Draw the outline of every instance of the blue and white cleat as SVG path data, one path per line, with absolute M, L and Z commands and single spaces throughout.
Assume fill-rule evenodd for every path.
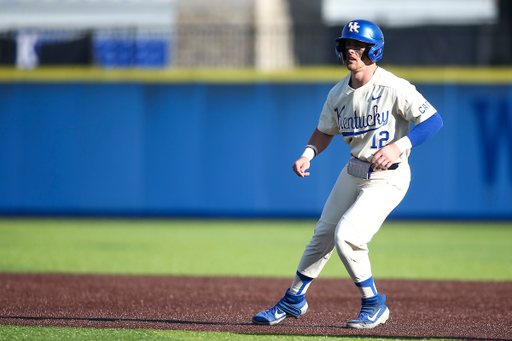
M 293 317 L 297 318 L 302 315 L 306 313 L 308 306 L 304 294 L 299 295 L 291 293 L 288 289 L 285 295 L 276 305 L 269 309 L 259 313 L 255 315 L 252 319 L 252 323 L 262 325 L 275 325 L 281 322 L 287 317 Z
M 388 320 L 389 316 L 389 309 L 384 303 L 386 299 L 386 295 L 378 295 L 368 299 L 362 299 L 362 307 L 359 315 L 357 319 L 348 322 L 346 325 L 347 328 L 368 329 L 374 328 L 381 324 L 383 324 Z

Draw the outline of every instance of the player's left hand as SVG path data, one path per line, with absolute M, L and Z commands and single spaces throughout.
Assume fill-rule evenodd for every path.
M 389 168 L 399 157 L 401 155 L 401 151 L 395 143 L 386 146 L 382 148 L 377 152 L 373 154 L 373 157 L 371 163 L 374 170 L 385 170 Z

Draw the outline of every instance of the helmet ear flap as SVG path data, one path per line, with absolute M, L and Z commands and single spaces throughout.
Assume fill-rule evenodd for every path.
M 340 65 L 345 64 L 345 41 L 343 40 L 339 40 L 336 45 L 335 48 L 335 52 L 338 58 L 338 61 Z
M 371 46 L 368 51 L 368 56 L 371 61 L 375 63 L 379 61 L 382 57 L 383 51 L 383 46 L 379 46 L 375 45 L 373 46 Z

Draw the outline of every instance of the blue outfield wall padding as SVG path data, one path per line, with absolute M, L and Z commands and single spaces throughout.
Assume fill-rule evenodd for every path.
M 339 172 L 349 158 L 349 150 L 340 137 L 335 137 L 330 147 L 312 162 L 311 177 L 301 179 L 292 172 L 292 164 L 301 153 L 318 120 L 323 104 L 333 83 L 195 83 L 99 83 L 89 82 L 43 83 L 0 83 L 0 213 L 6 215 L 134 215 L 147 216 L 318 217 Z M 512 86 L 507 84 L 446 84 L 418 84 L 418 88 L 443 117 L 444 127 L 431 140 L 413 149 L 410 159 L 412 178 L 410 189 L 404 200 L 392 214 L 391 218 L 490 219 L 512 219 Z

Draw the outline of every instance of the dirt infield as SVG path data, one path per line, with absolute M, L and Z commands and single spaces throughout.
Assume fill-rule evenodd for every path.
M 387 323 L 375 329 L 364 331 L 344 328 L 345 322 L 356 317 L 360 307 L 359 295 L 351 280 L 317 279 L 309 289 L 307 297 L 310 308 L 306 315 L 298 319 L 287 319 L 277 326 L 258 326 L 251 324 L 251 318 L 254 314 L 275 304 L 283 295 L 290 284 L 291 279 L 260 279 L 204 277 L 138 276 L 44 274 L 0 274 L 0 324 L 11 325 L 76 327 L 215 331 L 243 333 L 370 336 L 393 337 L 452 338 L 482 340 L 512 340 L 512 282 L 459 282 L 380 280 L 377 283 L 380 292 L 387 295 L 391 315 Z

